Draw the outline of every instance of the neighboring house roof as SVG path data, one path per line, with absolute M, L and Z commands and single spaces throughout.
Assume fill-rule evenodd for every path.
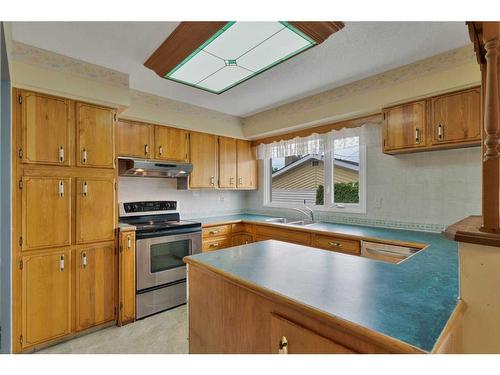
M 284 174 L 293 169 L 301 165 L 310 160 L 314 160 L 324 162 L 324 155 L 314 155 L 310 154 L 298 159 L 284 167 L 272 173 L 272 178 L 274 178 Z M 341 167 L 352 170 L 359 171 L 359 163 L 353 161 L 345 160 L 340 159 L 336 158 L 334 164 Z

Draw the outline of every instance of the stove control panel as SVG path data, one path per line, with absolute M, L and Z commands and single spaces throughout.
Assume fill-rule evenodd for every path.
M 138 213 L 146 212 L 169 211 L 177 211 L 177 201 L 140 201 L 138 202 L 127 202 L 123 203 L 123 209 L 125 213 Z

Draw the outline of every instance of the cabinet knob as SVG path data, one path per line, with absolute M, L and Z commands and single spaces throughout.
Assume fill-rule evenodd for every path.
M 341 247 L 341 244 L 338 242 L 328 242 L 329 245 L 335 247 Z
M 127 237 L 127 249 L 131 249 L 131 237 L 129 234 Z
M 82 194 L 85 198 L 88 194 L 88 185 L 86 181 L 84 183 L 83 181 Z
M 63 181 L 59 181 L 59 195 L 60 197 L 64 197 L 64 183 Z
M 438 139 L 441 140 L 443 139 L 443 128 L 442 124 L 438 124 L 437 130 L 438 132 Z
M 61 255 L 59 261 L 60 270 L 61 272 L 64 271 L 65 267 L 65 256 L 63 255 Z
M 82 151 L 82 162 L 83 164 L 87 163 L 88 157 L 88 152 L 86 148 L 85 147 Z
M 420 143 L 420 132 L 419 128 L 416 128 L 415 131 L 415 143 L 418 144 Z
M 86 268 L 87 264 L 87 257 L 86 252 L 83 252 L 82 255 L 82 267 L 85 268 Z
M 59 160 L 61 163 L 64 162 L 64 155 L 65 157 L 64 147 L 62 146 L 60 146 L 59 151 Z
M 161 146 L 159 146 L 159 155 L 163 155 L 163 147 Z
M 144 151 L 145 155 L 148 155 L 149 151 L 149 146 L 150 145 L 146 144 L 144 146 Z
M 279 342 L 279 349 L 278 353 L 281 354 L 288 354 L 288 342 L 286 337 L 284 336 L 282 336 Z

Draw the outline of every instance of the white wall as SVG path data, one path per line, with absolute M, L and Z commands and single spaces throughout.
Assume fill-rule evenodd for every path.
M 413 223 L 426 225 L 435 224 L 433 229 L 438 231 L 440 226 L 451 224 L 470 215 L 481 213 L 481 156 L 479 147 L 452 150 L 436 151 L 393 156 L 383 154 L 381 144 L 381 131 L 379 125 L 370 125 L 368 130 L 367 153 L 367 214 L 345 214 L 329 213 L 320 215 L 324 220 L 344 221 L 348 218 L 370 225 L 377 224 Z M 288 213 L 263 207 L 263 192 L 261 187 L 259 191 L 249 193 L 248 204 L 255 212 L 268 213 Z
M 181 213 L 181 218 L 185 219 L 239 213 L 245 211 L 247 191 L 233 191 L 181 190 L 176 190 L 176 180 L 163 178 L 147 178 L 119 177 L 118 188 L 118 198 L 119 202 L 125 201 L 144 200 L 178 200 Z

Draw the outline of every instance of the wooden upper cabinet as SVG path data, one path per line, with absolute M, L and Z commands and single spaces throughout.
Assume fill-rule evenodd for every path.
M 70 251 L 66 249 L 59 249 L 43 254 L 38 253 L 22 257 L 22 338 L 22 349 L 63 336 L 71 332 L 71 266 Z
M 116 288 L 115 279 L 117 278 L 116 267 L 116 260 L 114 243 L 91 248 L 79 249 L 75 261 L 77 263 L 76 274 L 76 327 L 77 331 L 110 321 L 115 319 L 116 296 Z
M 22 178 L 22 195 L 21 202 L 22 220 L 21 229 L 22 235 L 22 250 L 28 250 L 58 246 L 71 245 L 71 183 L 70 178 L 46 177 L 36 177 L 26 176 Z
M 219 188 L 236 188 L 237 168 L 236 139 L 224 137 L 219 137 Z
M 155 143 L 155 159 L 186 162 L 188 158 L 188 131 L 180 129 L 157 125 L 154 127 Z
M 114 137 L 115 117 L 116 113 L 114 109 L 107 108 L 83 103 L 76 103 L 76 108 L 77 150 L 78 150 L 77 161 L 77 166 L 91 167 L 114 168 Z
M 480 141 L 481 137 L 480 88 L 472 90 L 454 93 L 431 98 L 431 114 L 432 144 L 437 144 L 461 142 L 474 141 Z
M 135 231 L 120 231 L 119 244 L 120 248 L 119 257 L 119 301 L 118 324 L 122 325 L 135 320 L 136 293 L 135 252 Z
M 251 142 L 242 140 L 237 140 L 237 188 L 242 189 L 257 189 L 257 161 L 254 154 L 251 144 Z
M 85 243 L 112 240 L 114 239 L 114 233 L 116 213 L 115 200 L 115 182 L 113 178 L 106 178 L 92 177 L 90 178 L 80 178 L 76 179 L 76 243 Z
M 152 158 L 154 154 L 154 127 L 153 125 L 120 119 L 117 123 L 116 150 L 118 156 L 125 156 L 141 158 Z
M 411 148 L 425 147 L 426 143 L 426 101 L 422 100 L 393 107 L 384 110 L 384 151 L 397 150 Z
M 37 93 L 27 92 L 22 91 L 19 95 L 19 99 L 21 107 L 21 121 L 22 147 L 19 151 L 22 156 L 22 162 L 26 163 L 59 165 L 70 165 L 72 148 L 71 139 L 73 119 L 73 108 L 70 100 Z
M 189 177 L 191 188 L 215 188 L 217 181 L 217 155 L 218 137 L 214 135 L 204 133 L 190 132 L 190 161 L 193 165 L 193 170 Z

